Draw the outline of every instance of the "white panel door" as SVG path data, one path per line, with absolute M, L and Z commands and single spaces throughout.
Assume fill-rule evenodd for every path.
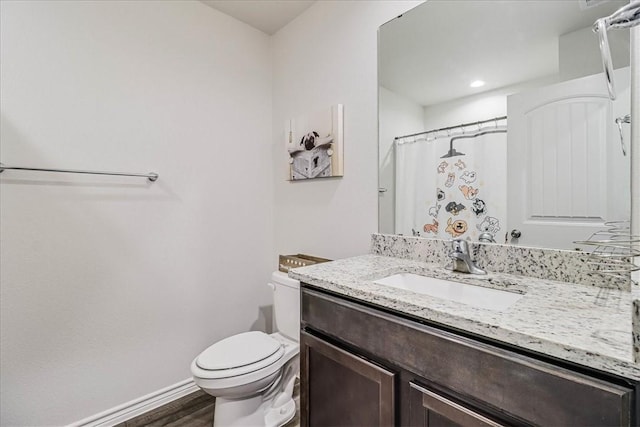
M 605 221 L 628 219 L 630 198 L 629 187 L 629 158 L 623 156 L 615 118 L 630 113 L 629 67 L 615 71 L 614 75 L 619 97 L 613 102 L 609 100 L 604 75 L 598 74 L 512 95 L 507 99 L 508 129 L 508 187 L 507 237 L 511 242 L 523 245 L 573 249 L 573 241 L 584 240 L 603 228 Z M 520 239 L 513 239 L 510 234 L 511 230 L 518 230 L 521 234 Z

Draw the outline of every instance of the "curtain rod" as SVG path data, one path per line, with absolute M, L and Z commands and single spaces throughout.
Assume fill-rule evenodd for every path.
M 459 125 L 430 130 L 428 131 L 411 134 L 397 137 L 394 138 L 394 141 L 397 141 L 401 139 L 423 135 L 427 135 L 427 134 L 450 130 L 475 125 L 479 125 L 492 122 L 497 122 L 501 120 L 506 120 L 508 116 L 501 116 L 490 119 L 480 121 L 465 123 Z

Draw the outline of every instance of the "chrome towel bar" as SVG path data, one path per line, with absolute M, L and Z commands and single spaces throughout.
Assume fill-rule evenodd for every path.
M 97 171 L 76 170 L 68 169 L 60 169 L 38 168 L 23 167 L 13 166 L 7 166 L 1 163 L 0 164 L 0 174 L 6 170 L 18 170 L 37 171 L 48 172 L 71 173 L 85 174 L 106 175 L 123 176 L 142 177 L 146 177 L 149 181 L 153 182 L 157 180 L 159 176 L 157 173 L 151 172 L 146 174 L 113 172 Z

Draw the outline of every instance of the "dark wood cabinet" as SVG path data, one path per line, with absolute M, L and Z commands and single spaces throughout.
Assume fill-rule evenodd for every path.
M 544 426 L 638 426 L 638 383 L 605 374 L 572 369 L 524 352 L 520 353 L 352 301 L 303 285 L 301 305 L 301 342 L 302 414 L 303 426 L 362 426 L 401 425 L 438 427 L 455 426 L 539 425 Z
M 395 426 L 395 410 L 394 373 L 362 358 L 304 332 L 301 332 L 302 400 L 304 409 L 301 416 L 302 426 Z
M 435 391 L 423 387 L 414 383 L 410 383 L 410 406 L 409 415 L 410 419 L 409 424 L 412 427 L 502 427 L 507 425 L 495 421 L 462 404 L 442 395 Z

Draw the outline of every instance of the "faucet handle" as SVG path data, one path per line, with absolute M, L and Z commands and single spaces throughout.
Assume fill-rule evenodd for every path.
M 452 247 L 453 251 L 455 252 L 467 254 L 469 253 L 468 244 L 466 240 L 458 239 L 453 239 L 452 241 L 451 239 Z
M 458 239 L 454 239 L 451 241 L 452 247 L 452 251 L 449 255 L 453 260 L 453 271 L 475 274 L 487 274 L 484 270 L 477 267 L 471 258 L 471 256 L 467 240 Z

